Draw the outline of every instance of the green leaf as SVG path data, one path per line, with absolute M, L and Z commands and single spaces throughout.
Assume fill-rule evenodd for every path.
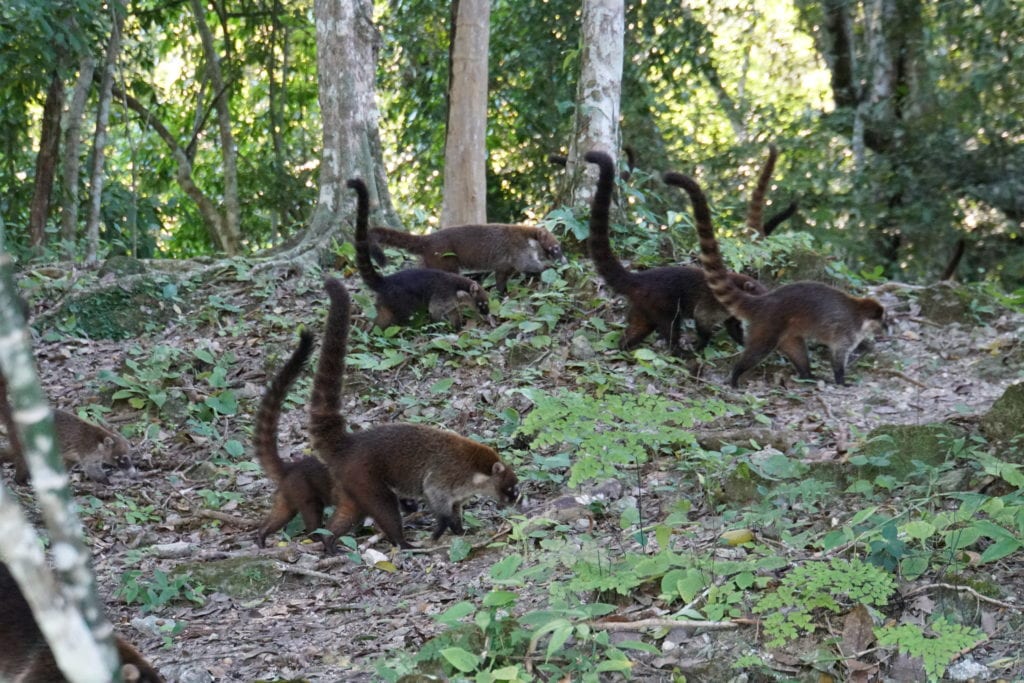
M 224 449 L 232 458 L 238 458 L 244 455 L 245 451 L 245 446 L 239 441 L 235 439 L 228 439 L 224 444 Z
M 486 595 L 485 594 L 482 604 L 488 607 L 502 607 L 514 604 L 518 596 L 516 593 L 509 591 L 493 590 Z
M 473 604 L 467 601 L 463 601 L 453 605 L 444 612 L 434 617 L 439 623 L 450 626 L 455 624 L 467 616 L 475 612 L 476 608 Z
M 454 378 L 446 378 L 436 381 L 429 389 L 432 394 L 442 394 L 448 392 L 454 383 Z
M 455 537 L 449 551 L 449 559 L 453 562 L 459 562 L 469 556 L 472 550 L 472 545 L 464 539 L 460 537 Z
M 480 662 L 480 658 L 476 655 L 458 647 L 449 647 L 440 651 L 442 655 L 450 664 L 463 673 L 467 673 L 476 670 Z
M 513 578 L 523 561 L 523 557 L 518 554 L 513 554 L 506 557 L 491 567 L 490 574 L 491 578 L 496 581 L 507 581 Z

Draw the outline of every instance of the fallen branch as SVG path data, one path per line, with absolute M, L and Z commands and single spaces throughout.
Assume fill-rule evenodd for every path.
M 219 511 L 206 509 L 202 509 L 197 512 L 198 517 L 216 520 L 229 524 L 247 529 L 255 528 L 257 526 L 256 522 L 250 519 L 240 517 Z
M 1017 612 L 1024 612 L 1024 607 L 1015 605 L 982 595 L 974 589 L 965 585 L 959 585 L 944 583 L 930 584 L 916 589 L 907 594 L 904 598 L 909 598 L 936 589 L 942 589 L 965 592 L 973 596 L 980 601 Z
M 635 621 L 595 621 L 585 622 L 592 628 L 614 631 L 622 631 L 637 630 L 647 628 L 666 628 L 670 629 L 683 628 L 697 628 L 709 630 L 730 630 L 739 628 L 740 624 L 735 621 L 678 620 L 669 618 L 649 618 Z

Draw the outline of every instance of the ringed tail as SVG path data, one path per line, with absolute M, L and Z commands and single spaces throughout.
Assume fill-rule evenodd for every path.
M 314 340 L 313 333 L 305 329 L 301 334 L 298 346 L 267 387 L 262 398 L 257 412 L 254 437 L 256 456 L 266 475 L 275 482 L 280 482 L 285 472 L 285 466 L 279 454 L 278 445 L 278 425 L 283 403 L 290 387 L 298 377 L 311 354 Z

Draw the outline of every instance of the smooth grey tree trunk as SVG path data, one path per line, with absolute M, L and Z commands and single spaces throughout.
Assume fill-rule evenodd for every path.
M 65 138 L 62 191 L 61 236 L 69 245 L 76 238 L 79 214 L 79 202 L 78 189 L 81 166 L 80 154 L 82 121 L 95 70 L 96 59 L 90 54 L 83 57 L 79 63 L 79 74 L 65 118 Z M 69 258 L 74 254 L 68 253 Z
M 441 226 L 482 223 L 487 221 L 486 198 L 486 171 L 487 153 L 486 142 L 490 5 L 488 0 L 453 0 L 454 11 L 448 117 L 446 131 L 444 185 L 441 219 Z

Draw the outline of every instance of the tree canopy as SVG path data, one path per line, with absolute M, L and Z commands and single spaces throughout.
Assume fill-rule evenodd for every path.
M 649 180 L 639 188 L 647 209 L 664 214 L 657 174 L 670 168 L 699 174 L 717 210 L 731 217 L 739 209 L 767 142 L 781 148 L 775 197 L 799 200 L 801 211 L 793 227 L 809 231 L 856 267 L 911 281 L 937 277 L 959 239 L 968 245 L 960 277 L 1021 285 L 1024 157 L 1019 122 L 1024 109 L 1019 0 L 994 0 L 984 3 L 928 3 L 921 0 L 842 2 L 835 0 L 702 0 L 682 6 L 662 0 L 627 1 L 621 112 L 622 139 Z M 257 253 L 307 228 L 317 201 L 321 138 L 316 66 L 316 31 L 312 0 L 252 0 L 164 4 L 145 0 L 127 4 L 115 71 L 101 205 L 101 254 L 123 252 L 170 258 L 224 252 L 212 237 L 203 197 L 228 221 L 236 182 L 242 253 Z M 556 0 L 528 4 L 495 0 L 491 3 L 487 145 L 487 215 L 493 221 L 539 220 L 553 208 L 556 174 L 546 155 L 570 149 L 579 66 L 581 2 Z M 372 19 L 380 36 L 376 82 L 382 150 L 395 209 L 409 229 L 426 229 L 440 220 L 452 20 L 448 5 L 415 0 L 377 1 Z M 109 5 L 88 0 L 13 1 L 0 8 L 0 114 L 3 160 L 0 169 L 0 208 L 14 246 L 26 254 L 44 107 L 55 82 L 70 92 L 88 55 L 101 64 L 115 23 Z M 98 68 L 81 125 L 80 159 L 90 158 L 100 94 Z M 60 204 L 53 199 L 46 215 L 46 248 L 36 258 L 56 254 Z M 85 206 L 90 180 L 83 174 L 75 195 Z M 187 160 L 191 192 L 182 180 L 182 158 Z M 71 251 L 84 254 L 80 229 Z M 65 190 L 58 175 L 53 197 Z

